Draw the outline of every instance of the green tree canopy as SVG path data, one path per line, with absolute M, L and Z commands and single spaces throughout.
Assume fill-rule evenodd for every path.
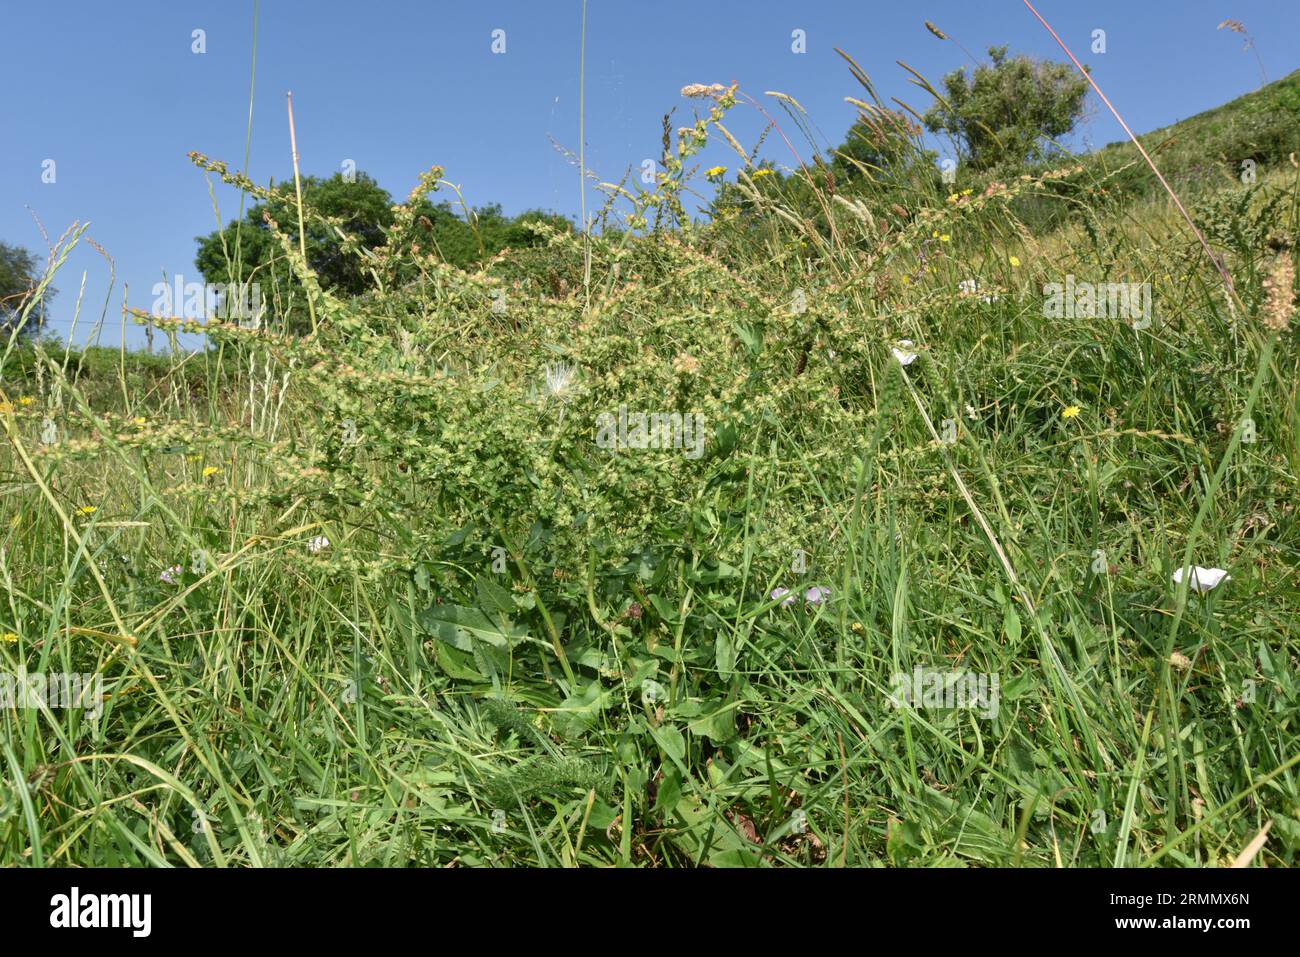
M 978 65 L 971 74 L 966 67 L 947 74 L 943 79 L 944 95 L 924 116 L 927 128 L 933 132 L 944 131 L 955 137 L 972 167 L 978 171 L 1004 165 L 1019 165 L 1050 152 L 1042 143 L 1070 132 L 1082 114 L 1088 83 L 1068 64 L 1035 60 L 1023 54 L 1008 58 L 1006 46 L 989 48 L 992 63 Z
M 242 220 L 234 220 L 223 229 L 197 238 L 196 266 L 207 283 L 256 282 L 275 315 L 286 318 L 291 329 L 303 328 L 305 306 L 280 245 L 264 219 L 265 212 L 296 241 L 297 215 L 294 185 L 290 180 L 273 187 L 276 199 L 252 205 Z M 525 224 L 536 219 L 571 229 L 571 224 L 561 215 L 534 210 L 509 218 L 495 203 L 475 210 L 469 219 L 458 214 L 449 201 L 434 204 L 424 197 L 418 204 L 413 240 L 450 264 L 469 270 L 504 249 L 534 245 L 538 240 Z M 308 177 L 301 180 L 304 205 L 336 221 L 366 249 L 374 249 L 387 243 L 387 229 L 394 224 L 393 199 L 371 176 L 359 171 L 353 181 L 338 173 L 328 179 Z M 372 279 L 360 257 L 344 250 L 336 234 L 322 223 L 306 220 L 306 259 L 325 289 L 342 296 L 359 295 L 371 289 Z
M 25 249 L 0 242 L 0 329 L 7 333 L 17 322 L 29 295 L 33 293 L 40 280 L 35 257 Z M 42 300 L 33 310 L 21 331 L 22 335 L 34 335 L 39 329 L 44 319 L 43 308 L 54 296 L 54 289 L 48 286 L 42 295 Z

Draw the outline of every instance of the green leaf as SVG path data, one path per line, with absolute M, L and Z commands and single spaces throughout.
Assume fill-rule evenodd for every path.
M 1018 642 L 1022 632 L 1020 619 L 1012 604 L 1007 604 L 1005 608 L 1003 627 L 1004 634 L 1010 643 L 1014 644 Z
M 418 614 L 420 624 L 437 639 L 463 651 L 471 651 L 478 640 L 495 648 L 504 650 L 514 646 L 527 637 L 527 629 L 512 622 L 503 616 L 496 616 L 495 620 L 477 609 L 451 605 L 435 605 Z
M 476 595 L 480 607 L 494 618 L 501 616 L 507 616 L 515 610 L 515 603 L 511 594 L 508 590 L 490 579 L 485 577 L 479 577 L 476 581 Z
M 689 776 L 689 772 L 685 765 L 684 760 L 686 753 L 686 742 L 680 730 L 670 724 L 658 727 L 650 727 L 650 734 L 661 749 L 673 762 L 684 776 Z
M 715 656 L 717 669 L 720 677 L 723 681 L 729 681 L 734 672 L 735 662 L 735 649 L 731 637 L 727 632 L 720 631 L 715 640 Z

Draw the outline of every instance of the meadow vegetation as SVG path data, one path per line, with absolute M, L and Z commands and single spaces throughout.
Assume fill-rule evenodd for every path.
M 1292 259 L 1298 221 L 1300 72 L 1239 101 L 1144 138 L 1216 255 L 1213 262 L 1131 146 L 962 167 L 945 183 L 908 112 L 885 106 L 854 64 L 861 115 L 849 144 L 824 158 L 796 136 L 809 120 L 791 98 L 767 97 L 786 156 L 763 164 L 727 130 L 728 113 L 758 105 L 738 89 L 694 84 L 683 91 L 696 118 L 671 135 L 654 188 L 607 182 L 606 230 L 582 231 L 537 214 L 509 240 L 453 261 L 429 237 L 429 198 L 447 185 L 435 166 L 367 238 L 305 197 L 306 248 L 292 191 L 266 190 L 198 153 L 195 165 L 260 202 L 256 255 L 278 290 L 260 324 L 124 315 L 168 333 L 204 330 L 208 348 L 159 356 L 13 340 L 3 353 L 0 671 L 101 673 L 103 708 L 0 710 L 0 862 L 37 865 L 1222 866 L 1268 826 L 1256 863 L 1290 865 L 1300 851 L 1300 522 L 1300 402 Z M 600 446 L 595 423 L 620 409 L 703 416 L 704 450 Z M 1044 286 L 1078 282 L 1151 283 L 1153 316 L 1045 316 Z M 922 670 L 997 677 L 996 709 L 899 707 L 895 677 Z M 1232 578 L 1202 593 L 1170 579 L 1186 563 L 1228 569 Z M 233 246 L 209 239 L 206 270 L 246 279 Z M 705 218 L 684 209 L 699 179 L 721 185 Z M 732 148 L 731 166 L 700 169 L 707 143 Z M 335 282 L 312 265 L 327 240 Z M 84 237 L 73 228 L 53 261 Z

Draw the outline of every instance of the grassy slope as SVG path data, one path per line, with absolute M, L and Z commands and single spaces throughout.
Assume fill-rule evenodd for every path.
M 822 259 L 808 312 L 790 316 L 790 290 L 808 280 L 796 237 L 778 220 L 745 256 L 707 230 L 690 249 L 646 243 L 614 279 L 604 252 L 595 256 L 599 309 L 585 313 L 575 296 L 523 294 L 522 317 L 494 321 L 486 280 L 438 273 L 414 303 L 416 350 L 458 369 L 467 389 L 437 408 L 402 409 L 373 375 L 349 393 L 341 371 L 267 376 L 265 361 L 221 357 L 223 387 L 195 388 L 188 369 L 124 389 L 110 378 L 64 389 L 64 452 L 41 450 L 38 435 L 52 396 L 13 408 L 6 458 L 0 570 L 8 588 L 0 656 L 7 669 L 102 671 L 111 697 L 102 720 L 67 711 L 7 710 L 0 719 L 0 860 L 6 863 L 836 864 L 1223 864 L 1272 820 L 1267 863 L 1292 863 L 1300 843 L 1296 773 L 1300 591 L 1295 493 L 1300 466 L 1295 330 L 1266 348 L 1256 321 L 1265 251 L 1228 250 L 1248 312 L 1229 324 L 1215 279 L 1163 200 L 1073 200 L 1085 214 L 1062 232 L 1036 236 L 1001 205 L 933 200 L 935 231 L 953 237 L 920 267 L 906 243 L 872 266 L 868 291 L 833 254 Z M 440 520 L 497 500 L 521 535 L 553 502 L 531 503 L 510 477 L 534 467 L 533 481 L 600 497 L 609 483 L 586 484 L 592 415 L 625 399 L 703 407 L 731 428 L 735 443 L 697 466 L 631 456 L 607 530 L 641 534 L 639 553 L 568 554 L 535 541 L 511 543 L 522 560 L 498 578 L 474 571 L 481 553 L 462 546 Z M 1156 325 L 1043 318 L 1040 288 L 1065 275 L 1153 280 L 1159 305 Z M 893 708 L 891 677 L 918 666 L 999 676 L 999 713 Z M 508 617 L 536 638 L 501 656 L 455 629 L 438 632 L 422 610 L 474 605 L 488 636 Z M 527 397 L 557 343 L 589 376 L 563 417 Z M 418 435 L 454 420 L 429 449 L 375 443 L 368 459 L 340 461 L 335 437 L 342 415 L 358 415 L 364 431 Z M 1190 544 L 1195 562 L 1230 568 L 1234 580 L 1182 608 L 1168 578 Z M 1180 124 L 1203 142 L 1239 142 L 1256 98 Z M 1290 197 L 1267 226 L 1295 233 L 1295 175 L 1268 169 L 1260 188 Z M 774 586 L 832 588 L 823 607 L 784 609 L 766 597 Z M 443 463 L 465 464 L 461 482 L 496 482 L 494 496 L 439 493 Z M 547 646 L 544 599 L 577 674 L 571 683 Z M 1207 193 L 1234 182 L 1195 174 L 1196 148 L 1184 145 L 1183 179 Z M 412 490 L 350 507 L 345 492 L 370 482 Z M 901 336 L 917 342 L 922 357 L 903 372 L 888 349 Z M 572 271 L 577 249 L 519 269 Z M 1249 406 L 1259 441 L 1228 443 Z M 998 298 L 987 302 L 956 290 L 972 274 Z M 118 616 L 140 643 L 134 655 L 112 640 Z M 303 477 L 307 463 L 335 476 L 328 490 Z M 177 561 L 189 566 L 178 586 L 158 580 Z M 364 361 L 403 367 L 381 344 Z M 332 546 L 314 557 L 304 544 L 324 532 Z M 89 572 L 77 542 L 86 541 L 104 585 Z M 2 370 L 15 403 L 13 356 Z M 933 441 L 950 423 L 956 445 Z M 1124 163 L 1120 147 L 1095 162 Z

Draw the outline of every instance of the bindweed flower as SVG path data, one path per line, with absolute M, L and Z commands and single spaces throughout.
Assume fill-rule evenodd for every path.
M 831 589 L 826 586 L 815 586 L 806 590 L 805 597 L 805 601 L 811 605 L 816 605 L 820 604 L 831 595 Z
M 910 365 L 916 359 L 918 354 L 910 350 L 914 343 L 910 340 L 899 340 L 896 346 L 892 348 L 892 354 L 899 363 L 904 366 Z
M 826 586 L 815 586 L 808 589 L 804 594 L 804 600 L 809 606 L 821 605 L 831 594 L 831 589 Z M 771 592 L 770 597 L 774 600 L 780 600 L 781 607 L 791 607 L 798 602 L 799 596 L 788 589 L 779 586 Z
M 1217 587 L 1221 582 L 1232 579 L 1225 570 L 1216 568 L 1206 568 L 1199 566 L 1187 566 L 1178 570 L 1173 573 L 1172 579 L 1175 584 L 1181 584 L 1185 577 L 1190 576 L 1190 589 L 1203 593 Z
M 172 585 L 176 584 L 183 572 L 182 566 L 178 564 L 170 567 L 162 571 L 159 577 L 162 582 L 168 585 Z
M 789 589 L 778 587 L 771 592 L 770 598 L 774 600 L 781 600 L 781 607 L 788 607 L 794 605 L 797 600 L 797 596 L 793 595 Z
M 310 554 L 318 554 L 330 545 L 328 538 L 324 536 L 315 536 L 308 542 L 307 547 Z

